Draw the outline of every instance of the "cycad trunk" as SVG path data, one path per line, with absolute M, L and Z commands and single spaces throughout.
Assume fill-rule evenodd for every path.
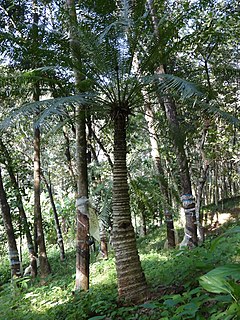
M 113 181 L 113 218 L 112 241 L 115 253 L 116 264 L 118 284 L 118 289 L 119 297 L 132 302 L 141 302 L 147 295 L 147 286 L 144 274 L 142 270 L 140 261 L 137 249 L 135 235 L 131 220 L 127 178 L 126 153 L 126 116 L 119 111 L 116 114 L 114 122 L 114 158 Z
M 3 220 L 4 226 L 6 231 L 8 244 L 9 252 L 9 256 L 11 271 L 12 278 L 21 276 L 19 256 L 16 243 L 13 226 L 11 217 L 10 208 L 8 204 L 7 199 L 6 192 L 5 192 L 2 179 L 1 168 L 0 169 L 0 203 Z

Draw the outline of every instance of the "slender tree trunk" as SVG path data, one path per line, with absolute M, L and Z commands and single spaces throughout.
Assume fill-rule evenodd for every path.
M 65 153 L 70 174 L 73 186 L 75 191 L 77 190 L 76 178 L 72 163 L 72 159 L 70 149 L 70 141 L 67 130 L 64 126 L 63 129 L 63 136 L 64 134 L 66 148 L 65 149 Z
M 39 253 L 40 275 L 43 279 L 51 273 L 51 269 L 48 260 L 46 250 L 42 220 L 41 206 L 40 201 L 40 192 L 41 194 L 40 185 L 40 128 L 34 128 L 34 220 L 36 247 L 35 252 L 37 252 L 37 248 L 39 248 Z M 33 68 L 39 66 L 35 55 L 39 48 L 39 34 L 38 25 L 39 21 L 38 6 L 38 0 L 32 0 L 33 10 L 33 22 L 31 31 L 32 43 L 32 51 L 33 57 L 32 66 Z M 39 101 L 40 97 L 40 85 L 38 81 L 34 83 L 33 90 L 33 101 Z
M 187 244 L 190 248 L 191 247 L 197 246 L 197 226 L 195 206 L 195 202 L 194 198 L 192 194 L 192 190 L 187 157 L 185 152 L 184 145 L 184 137 L 180 129 L 178 122 L 175 104 L 170 99 L 166 99 L 165 104 L 166 115 L 168 120 L 171 133 L 175 149 L 178 164 L 179 168 L 180 186 L 181 197 L 182 205 L 184 209 L 186 222 L 185 229 L 185 237 L 183 245 Z
M 78 192 L 76 204 L 77 204 L 77 244 L 76 267 L 76 290 L 82 289 L 87 291 L 89 288 L 89 223 L 88 200 L 88 189 L 87 166 L 86 152 L 87 148 L 86 144 L 85 115 L 79 106 L 77 114 L 76 135 L 76 146 L 77 168 L 77 186 Z
M 36 229 L 36 235 L 37 245 L 39 249 L 40 276 L 43 278 L 47 277 L 51 273 L 51 269 L 48 260 L 46 250 L 44 233 L 42 221 L 41 205 L 40 200 L 41 187 L 40 186 L 40 129 L 35 127 L 34 132 L 34 221 Z
M 89 289 L 89 222 L 88 199 L 88 188 L 87 165 L 87 154 L 86 131 L 86 123 L 85 106 L 76 106 L 76 155 L 77 177 L 77 196 L 76 205 L 77 225 L 76 246 L 77 250 L 76 255 L 76 279 L 75 290 L 83 289 L 85 291 Z M 68 10 L 69 18 L 70 44 L 73 62 L 75 66 L 74 70 L 76 86 L 78 91 L 81 92 L 81 83 L 84 78 L 81 72 L 81 58 L 79 54 L 80 50 L 77 28 L 78 24 L 74 0 L 66 0 L 66 5 Z
M 100 249 L 103 259 L 107 260 L 108 258 L 108 251 L 107 238 L 106 229 L 102 221 L 100 220 Z
M 181 132 L 177 118 L 176 108 L 174 102 L 171 98 L 166 96 L 162 98 L 164 106 L 170 129 L 175 149 L 178 164 L 179 168 L 180 184 L 180 188 L 182 204 L 185 212 L 186 225 L 185 228 L 185 238 L 183 243 L 188 245 L 190 247 L 197 246 L 197 227 L 196 220 L 195 203 L 194 198 L 192 194 L 192 190 L 189 171 L 188 162 L 184 148 L 184 140 L 183 135 Z M 161 41 L 158 30 L 158 19 L 156 15 L 154 4 L 152 0 L 147 1 L 149 7 L 153 25 L 154 32 L 158 41 Z M 156 71 L 156 73 L 160 75 L 165 73 L 165 69 L 164 65 L 160 65 Z
M 20 192 L 18 183 L 14 173 L 11 156 L 10 155 L 7 149 L 2 140 L 1 138 L 0 140 L 0 147 L 3 153 L 4 157 L 4 162 L 6 167 L 16 196 L 17 204 L 21 221 L 23 225 L 23 229 L 27 239 L 27 242 L 30 259 L 31 271 L 31 275 L 32 277 L 36 277 L 37 273 L 36 252 L 35 254 L 33 242 L 28 223 L 22 200 L 21 192 Z
M 110 156 L 104 146 L 100 139 L 98 138 L 94 130 L 92 130 L 92 135 L 94 139 L 98 144 L 100 148 L 103 152 L 106 157 L 111 168 L 112 170 L 113 168 L 113 164 Z
M 60 260 L 63 261 L 65 260 L 65 253 L 63 240 L 61 228 L 59 221 L 57 210 L 55 204 L 51 186 L 50 175 L 49 178 L 49 182 L 48 184 L 47 180 L 43 174 L 42 175 L 42 176 L 48 191 L 49 197 L 53 211 L 55 223 L 55 225 L 57 236 L 57 241 L 59 246 L 60 252 Z
M 172 213 L 170 212 L 165 211 L 165 221 L 167 228 L 167 232 L 168 248 L 174 248 L 176 244 L 175 237 L 174 225 Z
M 141 234 L 142 236 L 146 236 L 147 234 L 146 216 L 145 212 L 144 208 L 145 210 L 144 206 L 141 205 L 140 207 L 141 213 Z M 154 219 L 153 220 L 154 222 Z
M 171 206 L 168 189 L 168 182 L 165 176 L 163 167 L 161 163 L 160 153 L 159 152 L 157 135 L 155 130 L 153 120 L 154 122 L 154 115 L 149 102 L 145 102 L 145 117 L 148 127 L 149 134 L 152 151 L 152 156 L 159 179 L 160 191 L 161 191 L 164 210 L 165 219 L 167 228 L 167 232 L 168 248 L 175 248 L 175 238 L 173 218 L 171 212 Z M 168 223 L 169 219 L 173 222 Z M 170 218 L 171 215 L 171 220 Z
M 147 286 L 144 274 L 142 270 L 140 261 L 137 249 L 135 235 L 131 220 L 127 178 L 126 155 L 126 115 L 119 110 L 116 113 L 114 121 L 114 158 L 113 181 L 113 218 L 112 241 L 115 252 L 119 297 L 134 302 L 141 302 L 147 295 Z
M 209 162 L 206 158 L 204 150 L 205 140 L 206 142 L 207 133 L 209 125 L 208 121 L 205 121 L 200 146 L 201 163 L 200 168 L 200 178 L 198 182 L 196 200 L 196 217 L 198 225 L 198 227 L 199 239 L 203 241 L 204 239 L 204 234 L 202 226 L 202 222 L 203 218 L 200 213 L 202 198 L 204 187 L 208 177 L 209 167 Z
M 20 267 L 20 263 L 19 256 L 16 243 L 13 226 L 11 216 L 9 204 L 8 205 L 7 199 L 6 192 L 5 192 L 2 179 L 1 168 L 0 169 L 0 203 L 3 220 L 4 226 L 6 231 L 8 244 L 9 252 L 9 257 L 11 270 L 11 274 L 12 278 L 21 276 Z

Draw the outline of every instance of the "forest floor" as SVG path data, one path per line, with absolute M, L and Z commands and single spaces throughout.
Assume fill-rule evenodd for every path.
M 45 285 L 40 285 L 40 278 L 33 281 L 28 277 L 17 280 L 13 283 L 9 281 L 9 267 L 7 259 L 3 259 L 0 268 L 0 320 L 46 320 L 102 320 L 178 320 L 191 319 L 200 320 L 204 319 L 217 320 L 240 320 L 240 198 L 227 200 L 219 206 L 211 206 L 204 208 L 204 213 L 207 213 L 206 226 L 206 239 L 204 243 L 193 250 L 184 249 L 164 250 L 165 234 L 165 226 L 150 229 L 146 237 L 138 238 L 139 251 L 143 267 L 150 290 L 150 299 L 141 305 L 126 306 L 118 301 L 114 258 L 111 252 L 108 260 L 102 260 L 99 254 L 92 253 L 90 270 L 91 276 L 89 293 L 80 292 L 73 294 L 75 271 L 75 252 L 73 243 L 66 243 L 66 249 L 67 257 L 65 262 L 60 262 L 57 246 L 48 246 L 49 257 L 53 273 L 46 280 Z

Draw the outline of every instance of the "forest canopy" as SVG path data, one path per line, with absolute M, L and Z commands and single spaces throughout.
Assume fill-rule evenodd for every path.
M 121 308 L 142 305 L 144 310 L 131 318 L 133 310 L 127 309 L 129 319 L 150 319 L 149 314 L 164 306 L 162 319 L 237 319 L 240 312 L 239 301 L 239 250 L 237 246 L 239 242 L 240 132 L 239 41 L 240 35 L 239 4 L 231 0 L 182 0 L 178 1 L 162 0 L 75 1 L 71 0 L 47 1 L 34 0 L 26 1 L 0 0 L 0 221 L 0 255 L 4 262 L 0 270 L 0 292 L 11 288 L 20 295 L 27 289 L 30 298 L 37 286 L 48 285 L 67 268 L 66 283 L 59 285 L 69 288 L 64 294 L 69 297 L 73 291 L 73 304 L 77 311 L 65 319 L 128 319 Z M 107 313 L 111 303 L 97 313 L 82 310 L 87 298 L 91 299 L 91 290 L 99 290 L 92 279 L 94 271 L 99 279 L 101 267 L 109 271 L 109 279 L 114 283 L 116 310 L 115 316 Z M 165 259 L 169 269 L 179 266 L 179 278 L 164 280 L 160 274 L 165 272 L 163 263 L 156 274 L 159 292 L 153 294 L 154 275 L 149 270 L 150 262 Z M 191 283 L 185 273 L 184 263 L 197 274 Z M 214 306 L 212 313 L 206 309 L 211 298 Z M 200 298 L 195 305 L 185 306 L 196 297 Z M 176 307 L 174 315 L 166 308 L 171 306 Z M 200 265 L 193 264 L 195 254 Z M 211 297 L 212 293 L 226 296 Z M 219 257 L 227 252 L 225 259 Z M 185 288 L 189 294 L 184 296 Z

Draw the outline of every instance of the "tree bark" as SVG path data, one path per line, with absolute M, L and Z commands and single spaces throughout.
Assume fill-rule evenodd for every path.
M 168 188 L 168 182 L 165 176 L 163 167 L 161 163 L 160 153 L 159 152 L 157 135 L 153 124 L 154 118 L 154 114 L 151 108 L 149 101 L 145 101 L 145 119 L 147 123 L 148 127 L 149 135 L 152 151 L 152 156 L 159 180 L 160 191 L 161 191 L 164 210 L 165 219 L 167 228 L 167 232 L 168 248 L 175 248 L 175 237 L 174 228 L 173 217 L 170 211 L 171 210 L 171 206 Z M 171 220 L 171 224 L 167 222 Z
M 77 113 L 76 136 L 77 180 L 77 188 L 78 192 L 76 204 L 77 214 L 77 244 L 76 267 L 76 290 L 82 289 L 87 291 L 89 288 L 89 224 L 88 194 L 87 160 L 86 155 L 87 147 L 86 142 L 85 119 L 85 115 L 79 106 Z
M 197 246 L 198 242 L 197 235 L 197 226 L 195 206 L 195 202 L 194 198 L 192 194 L 192 190 L 187 157 L 185 152 L 184 145 L 184 137 L 180 129 L 177 117 L 176 109 L 175 104 L 169 97 L 164 102 L 166 114 L 168 121 L 176 154 L 179 169 L 180 185 L 180 189 L 182 205 L 184 209 L 186 222 L 185 227 L 185 237 L 182 245 L 186 245 L 191 248 L 192 247 Z
M 77 189 L 76 212 L 77 219 L 76 250 L 76 277 L 75 290 L 83 289 L 85 291 L 89 289 L 89 228 L 88 192 L 87 161 L 86 123 L 85 106 L 76 106 L 76 159 Z M 79 92 L 82 92 L 81 87 L 81 83 L 84 77 L 81 73 L 81 58 L 79 54 L 80 50 L 77 28 L 78 24 L 74 0 L 66 0 L 66 5 L 69 17 L 70 45 L 74 67 L 76 87 Z
M 37 246 L 39 249 L 40 276 L 43 278 L 47 277 L 51 272 L 50 264 L 47 257 L 42 220 L 41 206 L 40 199 L 41 190 L 40 181 L 40 129 L 35 127 L 34 130 L 34 221 Z M 32 36 L 33 41 L 32 46 L 32 51 L 34 55 L 35 50 L 38 50 L 39 41 L 38 36 L 38 26 L 39 20 L 38 9 L 38 5 L 37 0 L 33 0 L 33 13 Z M 33 101 L 40 101 L 40 86 L 39 82 L 35 82 L 33 88 Z M 39 64 L 35 61 L 33 61 L 33 67 L 35 67 Z
M 34 247 L 32 237 L 29 227 L 26 214 L 24 208 L 21 194 L 17 180 L 15 176 L 11 157 L 7 149 L 1 138 L 0 141 L 0 147 L 4 156 L 4 163 L 8 172 L 16 197 L 18 209 L 22 224 L 23 224 L 23 229 L 27 239 L 27 242 L 30 260 L 31 270 L 31 275 L 33 278 L 36 277 L 37 273 L 36 252 L 35 254 Z
M 71 176 L 72 184 L 74 188 L 75 192 L 77 189 L 76 178 L 72 163 L 72 159 L 70 149 L 70 140 L 67 131 L 66 127 L 63 127 L 63 133 L 65 140 L 66 143 L 64 144 L 66 145 L 65 152 L 66 157 L 69 170 L 70 176 Z
M 119 297 L 132 302 L 141 302 L 147 295 L 147 286 L 144 274 L 142 270 L 140 261 L 137 249 L 135 235 L 131 220 L 127 178 L 126 153 L 126 115 L 118 109 L 115 114 L 114 125 L 114 157 L 113 180 L 113 216 L 112 241 L 115 252 Z
M 108 251 L 107 238 L 106 229 L 102 221 L 100 220 L 99 224 L 100 226 L 100 249 L 103 259 L 107 260 L 108 258 Z
M 53 211 L 55 223 L 55 225 L 57 236 L 57 241 L 59 246 L 60 252 L 60 260 L 63 261 L 65 260 L 65 253 L 63 240 L 61 228 L 59 221 L 57 210 L 55 204 L 51 186 L 50 175 L 49 178 L 49 184 L 48 182 L 44 175 L 42 173 L 42 176 L 48 191 L 49 197 Z
M 37 245 L 39 249 L 40 276 L 45 279 L 51 272 L 50 265 L 47 256 L 45 241 L 43 226 L 42 221 L 41 205 L 40 198 L 41 191 L 40 180 L 40 129 L 35 127 L 34 132 L 34 222 L 36 229 L 36 237 Z
M 3 220 L 4 226 L 6 231 L 8 244 L 9 253 L 9 257 L 11 270 L 11 274 L 12 278 L 21 276 L 20 267 L 20 263 L 19 256 L 16 243 L 13 226 L 11 216 L 9 204 L 8 205 L 6 193 L 4 189 L 2 178 L 1 167 L 0 169 L 0 203 Z
M 180 183 L 180 190 L 182 203 L 185 213 L 186 224 L 185 227 L 185 238 L 182 244 L 186 244 L 190 247 L 197 246 L 197 226 L 196 221 L 195 202 L 194 198 L 192 194 L 192 190 L 187 157 L 184 148 L 184 137 L 180 129 L 177 117 L 176 107 L 174 101 L 169 96 L 164 96 L 162 99 L 164 106 L 175 150 L 179 169 Z M 155 9 L 154 4 L 152 0 L 147 1 L 149 7 L 153 25 L 153 29 L 157 39 L 161 41 L 159 34 L 158 27 L 158 20 Z M 156 74 L 165 74 L 165 66 L 162 64 L 160 64 L 156 71 Z

